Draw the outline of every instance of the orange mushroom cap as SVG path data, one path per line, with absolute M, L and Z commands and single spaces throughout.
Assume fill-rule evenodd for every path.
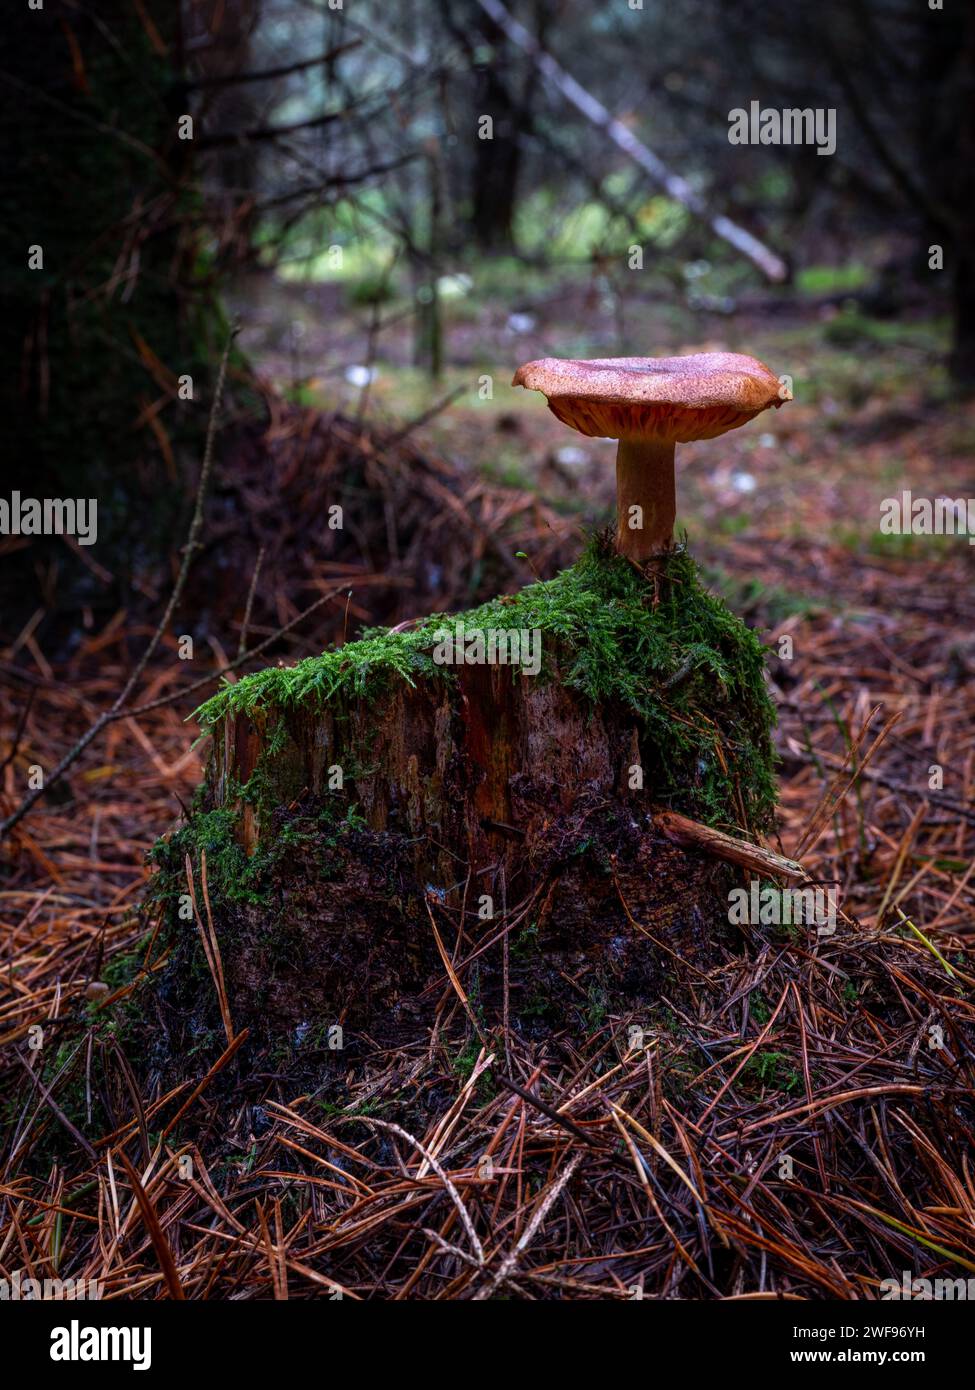
M 778 407 L 793 396 L 765 364 L 747 355 L 728 353 L 708 353 L 666 358 L 625 358 L 582 360 L 546 358 L 520 366 L 511 384 L 542 392 L 556 418 L 587 436 L 676 444 L 715 437 L 742 424 L 769 407 Z

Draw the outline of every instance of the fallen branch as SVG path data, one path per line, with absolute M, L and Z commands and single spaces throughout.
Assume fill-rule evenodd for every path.
M 498 0 L 477 0 L 481 7 L 513 43 L 525 52 L 543 75 L 563 97 L 596 126 L 604 131 L 612 142 L 644 170 L 668 195 L 706 223 L 715 234 L 747 258 L 770 280 L 777 283 L 787 279 L 788 269 L 784 261 L 760 240 L 726 216 L 713 212 L 683 177 L 675 173 L 647 146 L 610 113 L 608 109 L 568 73 L 509 12 Z
M 808 874 L 801 864 L 763 847 L 704 825 L 678 813 L 666 811 L 654 814 L 654 824 L 676 843 L 686 846 L 695 846 L 719 858 L 759 873 L 778 875 L 794 881 L 806 879 Z

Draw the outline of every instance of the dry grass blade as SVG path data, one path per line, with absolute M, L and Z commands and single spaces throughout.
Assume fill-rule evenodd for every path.
M 171 1297 L 175 1300 L 183 1301 L 186 1297 L 170 1247 L 163 1232 L 153 1205 L 137 1173 L 123 1152 L 119 1155 L 158 1259 Z

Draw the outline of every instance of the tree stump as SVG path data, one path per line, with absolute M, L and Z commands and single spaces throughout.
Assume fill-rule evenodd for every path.
M 700 582 L 688 557 L 677 553 L 652 583 L 624 561 L 595 546 L 572 570 L 456 619 L 431 618 L 407 632 L 366 634 L 362 641 L 289 668 L 272 668 L 226 688 L 199 712 L 214 740 L 205 782 L 190 820 L 157 852 L 164 900 L 184 891 L 187 855 L 199 891 L 204 873 L 234 1026 L 297 1048 L 326 1021 L 392 1040 L 420 1027 L 448 997 L 485 1031 L 503 1014 L 528 1031 L 560 1029 L 588 1014 L 625 1010 L 657 999 L 668 980 L 699 978 L 742 943 L 728 919 L 728 892 L 738 872 L 710 855 L 674 844 L 652 821 L 656 807 L 684 811 L 737 831 L 761 828 L 772 806 L 770 722 L 760 643 Z M 523 666 L 438 662 L 436 656 L 478 654 L 500 630 L 537 633 L 545 658 L 534 675 Z M 188 959 L 199 952 L 196 932 L 182 925 L 173 961 L 184 978 L 169 991 L 191 1039 L 209 1017 Z

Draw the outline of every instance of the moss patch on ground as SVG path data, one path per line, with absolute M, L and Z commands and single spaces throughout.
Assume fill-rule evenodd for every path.
M 613 702 L 636 716 L 644 728 L 646 745 L 653 750 L 654 788 L 663 801 L 713 823 L 764 829 L 769 823 L 775 806 L 774 756 L 770 737 L 775 717 L 764 679 L 764 650 L 758 637 L 705 587 L 693 559 L 676 550 L 653 583 L 599 540 L 594 540 L 577 563 L 557 576 L 457 615 L 433 614 L 406 631 L 366 630 L 361 639 L 287 667 L 272 667 L 225 686 L 195 712 L 205 734 L 230 715 L 294 708 L 311 700 L 321 706 L 334 698 L 376 698 L 394 682 L 451 681 L 452 668 L 433 659 L 439 639 L 462 620 L 466 637 L 499 629 L 536 630 L 541 634 L 542 668 L 538 679 L 559 679 L 592 707 Z

